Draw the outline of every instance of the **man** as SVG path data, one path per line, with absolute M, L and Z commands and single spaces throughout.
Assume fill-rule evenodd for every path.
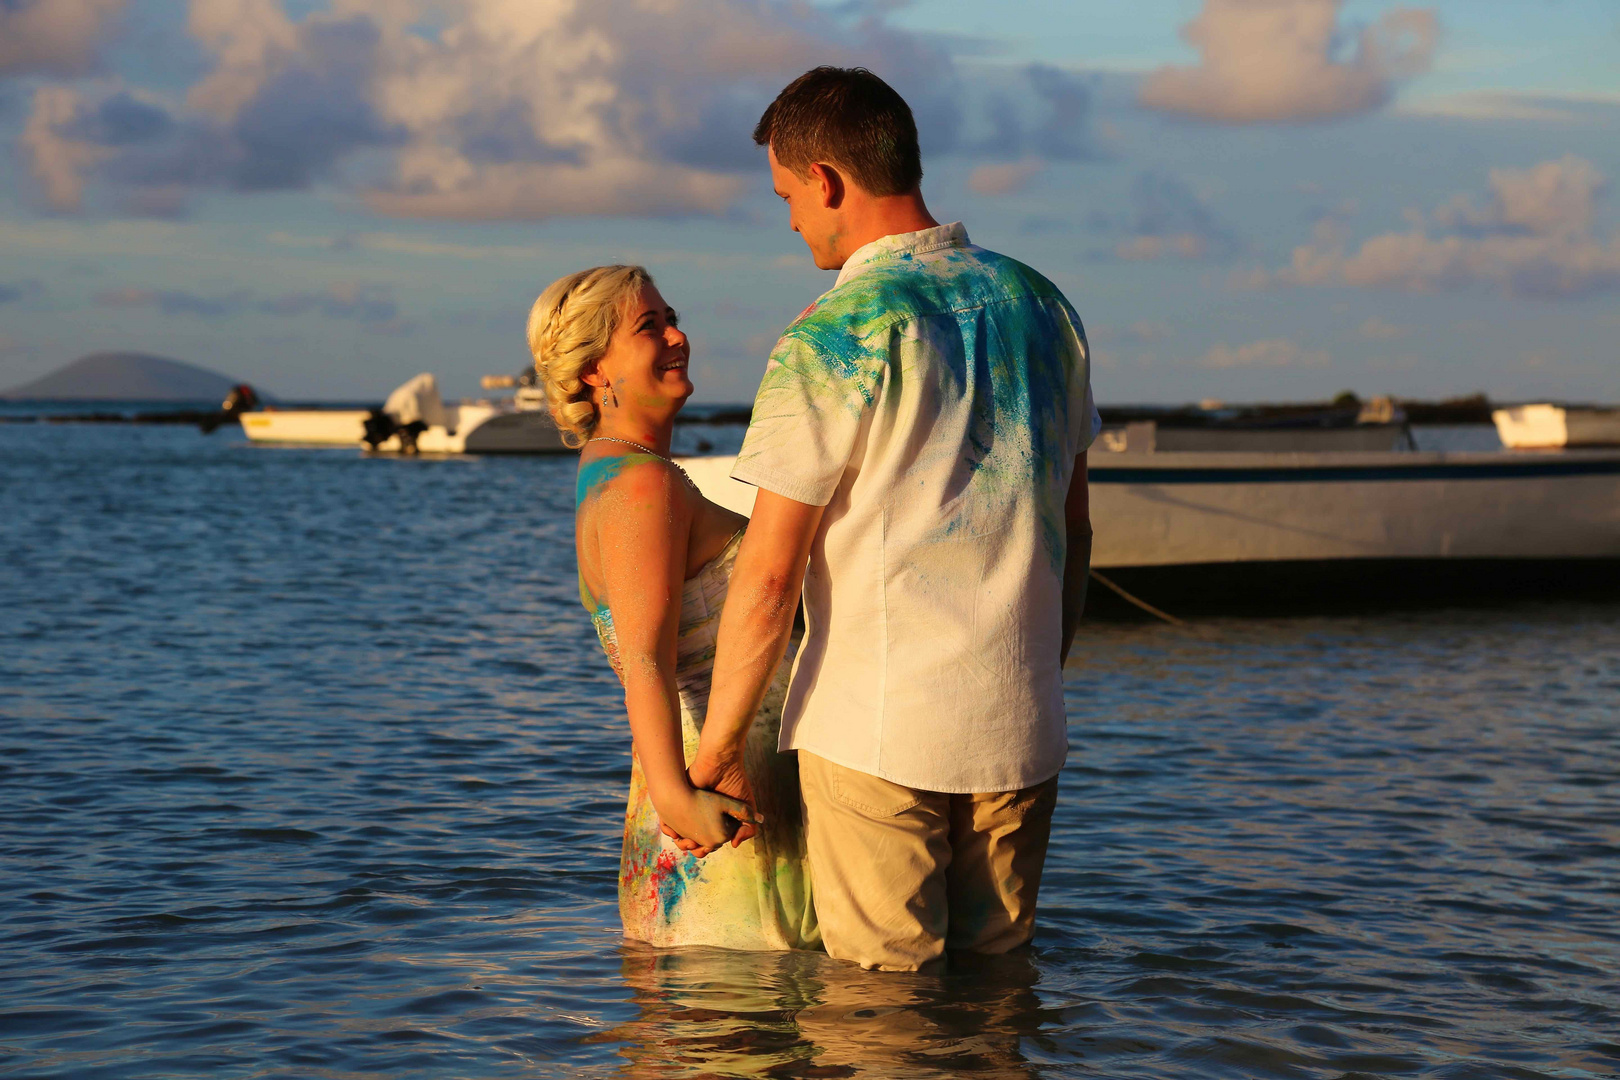
M 1060 673 L 1083 606 L 1091 543 L 1084 454 L 1098 427 L 1081 322 L 1053 284 L 1017 262 L 971 245 L 961 224 L 939 225 L 923 203 L 916 126 L 904 100 L 871 72 L 823 67 L 800 76 L 766 110 L 753 137 L 765 146 L 776 190 L 820 268 L 840 270 L 836 284 L 787 329 L 771 355 L 733 476 L 760 489 L 721 620 L 709 711 L 691 775 L 697 784 L 747 797 L 741 764 L 742 737 L 785 650 L 802 585 L 807 622 L 782 722 L 782 750 L 797 750 L 817 913 L 829 954 L 872 968 L 914 970 L 952 947 L 997 954 L 1029 941 L 1060 769 L 1068 749 Z

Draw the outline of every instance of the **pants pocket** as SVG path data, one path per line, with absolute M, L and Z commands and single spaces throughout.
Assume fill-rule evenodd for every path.
M 1048 780 L 1036 785 L 1006 794 L 1007 804 L 998 810 L 1004 816 L 1020 820 L 1034 813 L 1044 813 L 1049 816 L 1055 805 L 1058 786 L 1058 777 L 1054 776 Z
M 870 816 L 887 818 L 896 816 L 918 805 L 922 800 L 922 792 L 864 773 L 834 765 L 830 785 L 832 797 L 841 804 Z

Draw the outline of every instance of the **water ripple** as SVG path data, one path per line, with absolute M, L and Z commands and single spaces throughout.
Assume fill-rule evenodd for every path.
M 628 743 L 614 685 L 578 604 L 570 563 L 572 477 L 566 460 L 373 461 L 345 452 L 265 450 L 181 430 L 0 425 L 0 604 L 0 1066 L 0 1075 L 68 1077 L 643 1076 L 1562 1078 L 1620 1076 L 1620 889 L 1614 873 L 1620 849 L 1620 612 L 1611 606 L 1538 606 L 1351 620 L 1204 621 L 1188 628 L 1088 626 L 1068 675 L 1071 738 L 1035 950 L 924 975 L 865 973 L 817 956 L 647 950 L 619 939 L 614 895 Z

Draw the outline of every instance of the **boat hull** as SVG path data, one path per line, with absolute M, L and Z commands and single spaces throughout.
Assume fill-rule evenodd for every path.
M 1092 513 L 1096 534 L 1092 560 L 1098 568 L 1348 559 L 1499 559 L 1620 558 L 1620 453 L 1454 454 L 1408 452 L 1383 454 L 1105 454 L 1095 456 L 1090 472 Z
M 1572 447 L 1620 446 L 1620 409 L 1554 406 L 1547 403 L 1494 410 L 1492 417 L 1504 446 L 1519 449 L 1538 449 Z
M 484 454 L 520 454 L 573 452 L 562 441 L 560 433 L 547 413 L 539 411 L 517 411 L 513 412 L 495 412 L 470 426 L 465 424 L 461 450 L 452 452 Z M 470 407 L 462 406 L 463 415 Z
M 239 420 L 247 437 L 255 442 L 307 445 L 325 445 L 352 446 L 360 444 L 364 433 L 364 423 L 369 413 L 365 410 L 269 410 L 243 413 Z
M 1227 562 L 1096 568 L 1108 581 L 1138 599 L 1178 617 L 1199 615 L 1338 614 L 1447 605 L 1462 606 L 1524 600 L 1620 601 L 1620 558 L 1490 558 L 1408 559 L 1358 558 L 1346 559 Z M 1152 617 L 1096 580 L 1087 592 L 1086 618 L 1142 620 Z
M 537 410 L 512 410 L 483 405 L 463 405 L 444 408 L 446 423 L 432 425 L 418 434 L 412 451 L 395 435 L 377 444 L 376 453 L 464 454 L 537 454 L 570 452 L 547 414 Z M 364 423 L 370 412 L 363 410 L 276 410 L 242 414 L 241 421 L 245 433 L 254 442 L 293 445 L 363 448 Z

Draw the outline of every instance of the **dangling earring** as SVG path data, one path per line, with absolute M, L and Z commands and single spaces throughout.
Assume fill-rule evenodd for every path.
M 614 407 L 618 407 L 619 403 L 615 389 L 610 385 L 604 386 L 602 400 L 604 407 L 608 405 L 611 394 L 611 403 Z

